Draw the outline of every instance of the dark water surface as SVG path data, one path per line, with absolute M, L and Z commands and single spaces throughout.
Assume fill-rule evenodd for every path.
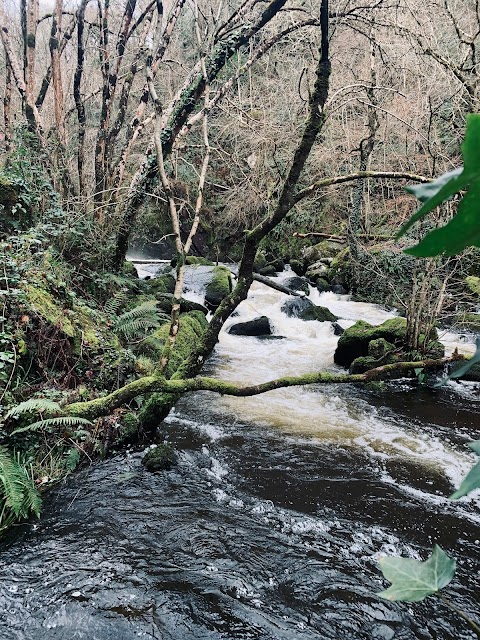
M 480 519 L 478 497 L 451 503 L 446 499 L 475 460 L 465 452 L 467 441 L 480 438 L 480 398 L 476 385 L 452 385 L 440 390 L 413 389 L 400 381 L 383 389 L 360 389 L 347 385 L 275 391 L 254 399 L 229 399 L 203 393 L 184 398 L 159 430 L 179 451 L 179 465 L 164 474 L 148 474 L 141 465 L 142 452 L 124 454 L 78 472 L 46 497 L 42 520 L 15 528 L 0 546 L 0 640 L 132 640 L 139 637 L 163 640 L 470 640 L 475 637 L 463 621 L 435 597 L 418 604 L 391 604 L 374 595 L 388 585 L 382 580 L 377 558 L 388 553 L 425 559 L 436 542 L 457 559 L 458 575 L 444 593 L 458 606 L 479 619 L 479 579 Z M 232 322 L 267 314 L 282 340 L 266 341 L 232 336 L 223 331 L 215 356 L 208 363 L 207 372 L 231 381 L 249 383 L 312 371 L 332 370 L 336 338 L 330 323 L 304 322 L 282 313 L 283 295 L 256 284 Z M 378 325 L 390 315 L 380 308 L 317 292 L 315 302 L 325 305 L 348 323 L 360 317 Z
M 448 597 L 472 615 L 478 610 L 478 565 L 480 532 L 478 514 L 473 503 L 450 504 L 436 492 L 449 495 L 450 482 L 435 472 L 430 478 L 411 462 L 373 457 L 359 447 L 326 444 L 312 438 L 284 434 L 272 428 L 245 424 L 209 406 L 213 396 L 201 394 L 184 399 L 163 429 L 180 453 L 178 467 L 159 475 L 143 471 L 140 453 L 122 455 L 81 471 L 48 496 L 41 522 L 17 528 L 1 546 L 0 637 L 6 640 L 129 640 L 135 638 L 218 640 L 225 638 L 279 640 L 335 639 L 396 640 L 470 639 L 475 637 L 462 620 L 433 598 L 416 605 L 387 603 L 373 595 L 385 586 L 376 563 L 380 554 L 393 553 L 425 558 L 434 541 L 458 558 L 458 575 L 447 591 Z M 469 417 L 464 436 L 470 438 L 478 416 L 473 403 L 456 398 L 456 410 L 444 391 L 440 402 L 426 393 L 401 388 L 389 396 L 390 409 L 384 396 L 351 389 L 343 393 L 357 394 L 359 403 L 368 400 L 378 411 L 416 421 L 423 406 L 433 431 L 452 430 L 446 407 L 458 417 Z

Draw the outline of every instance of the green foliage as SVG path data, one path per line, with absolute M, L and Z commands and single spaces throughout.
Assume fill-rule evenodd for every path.
M 0 449 L 0 503 L 1 507 L 0 518 L 0 533 L 18 519 L 26 518 L 32 513 L 39 517 L 42 503 L 40 495 L 35 486 L 33 479 L 26 466 L 22 462 L 18 453 L 13 454 L 3 445 Z
M 40 413 L 56 413 L 60 411 L 60 405 L 56 402 L 43 398 L 30 398 L 30 399 L 20 403 L 9 410 L 5 416 L 6 419 L 11 418 L 15 418 L 23 414 L 37 411 Z
M 112 327 L 115 332 L 128 340 L 136 337 L 146 330 L 159 327 L 161 316 L 164 320 L 168 320 L 168 316 L 159 314 L 157 308 L 158 304 L 156 300 L 152 300 L 144 302 L 119 316 L 113 323 Z
M 73 472 L 78 465 L 80 460 L 80 453 L 76 447 L 71 447 L 65 454 L 65 466 L 68 471 Z
M 385 557 L 379 560 L 384 577 L 392 583 L 389 588 L 377 594 L 381 597 L 391 601 L 417 602 L 422 600 L 426 597 L 436 593 L 450 582 L 454 576 L 456 563 L 454 559 L 450 558 L 439 546 L 435 545 L 432 555 L 424 562 L 412 559 L 395 557 Z
M 43 420 L 41 420 L 14 430 L 9 436 L 12 436 L 29 431 L 45 430 L 49 430 L 54 427 L 63 428 L 82 425 L 87 426 L 92 426 L 92 423 L 88 420 L 80 417 L 72 416 L 57 416 L 59 417 L 50 418 Z
M 466 495 L 476 489 L 480 488 L 480 460 L 469 472 L 462 482 L 459 488 L 450 498 L 452 500 L 456 500 Z M 480 440 L 468 444 L 480 457 Z
M 398 237 L 402 236 L 412 225 L 441 204 L 464 191 L 466 192 L 460 200 L 457 213 L 448 224 L 427 234 L 419 244 L 406 251 L 412 255 L 420 257 L 434 256 L 444 253 L 449 256 L 457 254 L 464 250 L 467 246 L 480 246 L 480 227 L 478 219 L 478 204 L 480 197 L 480 114 L 468 114 L 465 138 L 462 148 L 464 166 L 442 176 L 430 184 L 414 186 L 408 188 L 423 204 L 420 208 L 400 230 Z

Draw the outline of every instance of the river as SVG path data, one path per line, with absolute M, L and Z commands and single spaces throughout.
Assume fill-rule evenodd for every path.
M 480 527 L 478 494 L 452 504 L 447 497 L 475 461 L 465 444 L 479 437 L 480 401 L 475 383 L 452 383 L 438 390 L 415 387 L 404 380 L 369 390 L 351 385 L 318 386 L 274 391 L 255 398 L 222 398 L 206 392 L 184 397 L 160 428 L 160 434 L 178 450 L 180 463 L 169 472 L 149 475 L 141 465 L 142 452 L 132 450 L 76 473 L 46 497 L 42 519 L 15 528 L 1 545 L 0 638 L 7 640 L 126 640 L 144 638 L 183 640 L 259 639 L 264 640 L 469 640 L 475 637 L 464 622 L 435 597 L 418 604 L 391 604 L 374 595 L 385 586 L 377 561 L 385 553 L 425 559 L 435 542 L 457 559 L 458 573 L 446 592 L 450 600 L 473 616 L 478 615 Z M 205 372 L 220 378 L 245 383 L 317 370 L 339 371 L 332 361 L 337 339 L 330 323 L 306 322 L 288 317 L 279 310 L 286 296 L 255 282 L 251 294 L 228 324 L 267 314 L 274 326 L 275 338 L 267 339 L 233 336 L 224 331 Z M 313 293 L 314 302 L 330 307 L 345 327 L 360 318 L 379 324 L 392 314 L 373 305 L 353 302 L 343 295 Z M 450 349 L 458 337 L 445 334 Z

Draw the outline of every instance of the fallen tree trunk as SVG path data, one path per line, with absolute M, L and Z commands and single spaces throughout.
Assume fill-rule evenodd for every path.
M 305 295 L 304 293 L 300 293 L 290 288 L 280 284 L 274 282 L 270 279 L 264 276 L 257 274 L 253 274 L 253 280 L 261 283 L 273 289 L 286 294 L 299 297 L 304 297 Z
M 319 232 L 310 232 L 304 233 L 294 232 L 293 237 L 303 238 L 312 237 L 317 237 L 330 240 L 336 242 L 342 243 L 347 241 L 347 236 L 342 236 Z M 368 240 L 393 240 L 395 236 L 391 235 L 367 234 L 359 234 L 355 237 Z
M 182 379 L 167 379 L 154 375 L 141 378 L 106 396 L 89 401 L 71 404 L 64 407 L 62 414 L 92 419 L 111 414 L 115 409 L 132 400 L 139 395 L 154 393 L 162 393 L 177 397 L 186 393 L 198 391 L 209 391 L 225 395 L 240 397 L 255 396 L 272 390 L 289 387 L 316 384 L 330 384 L 361 383 L 389 379 L 393 374 L 404 373 L 411 373 L 416 369 L 434 370 L 443 368 L 445 364 L 465 359 L 464 356 L 455 353 L 451 356 L 438 359 L 394 363 L 380 366 L 360 374 L 332 374 L 323 372 L 306 374 L 299 376 L 279 378 L 255 385 L 241 386 L 229 382 L 207 377 L 198 377 Z

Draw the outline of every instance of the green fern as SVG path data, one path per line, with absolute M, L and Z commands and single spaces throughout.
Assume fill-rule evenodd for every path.
M 74 471 L 78 464 L 80 460 L 80 453 L 77 448 L 70 448 L 65 455 L 65 466 L 68 471 Z
M 68 427 L 80 425 L 86 425 L 91 426 L 93 423 L 88 420 L 83 418 L 72 416 L 60 416 L 58 417 L 50 418 L 38 421 L 23 427 L 17 429 L 10 433 L 11 436 L 28 431 L 33 431 L 43 429 L 47 429 L 51 427 Z
M 22 463 L 19 453 L 12 455 L 6 447 L 2 446 L 0 449 L 0 500 L 3 504 L 2 510 L 0 514 L 0 532 L 20 518 L 27 518 L 32 512 L 39 518 L 42 502 L 41 497 L 35 486 L 33 478 L 27 469 L 26 465 Z
M 117 292 L 105 303 L 104 310 L 109 316 L 113 316 L 117 314 L 120 309 L 124 306 L 128 299 L 128 290 L 123 289 Z
M 5 419 L 16 417 L 24 413 L 35 411 L 42 413 L 46 412 L 53 413 L 60 411 L 60 405 L 57 403 L 44 398 L 32 398 L 19 404 L 10 409 L 5 416 Z
M 129 340 L 133 339 L 148 329 L 156 328 L 160 326 L 160 319 L 167 319 L 167 316 L 158 313 L 157 306 L 158 302 L 155 300 L 145 302 L 126 312 L 119 316 L 113 323 L 113 328 L 116 333 L 122 335 L 125 339 Z

